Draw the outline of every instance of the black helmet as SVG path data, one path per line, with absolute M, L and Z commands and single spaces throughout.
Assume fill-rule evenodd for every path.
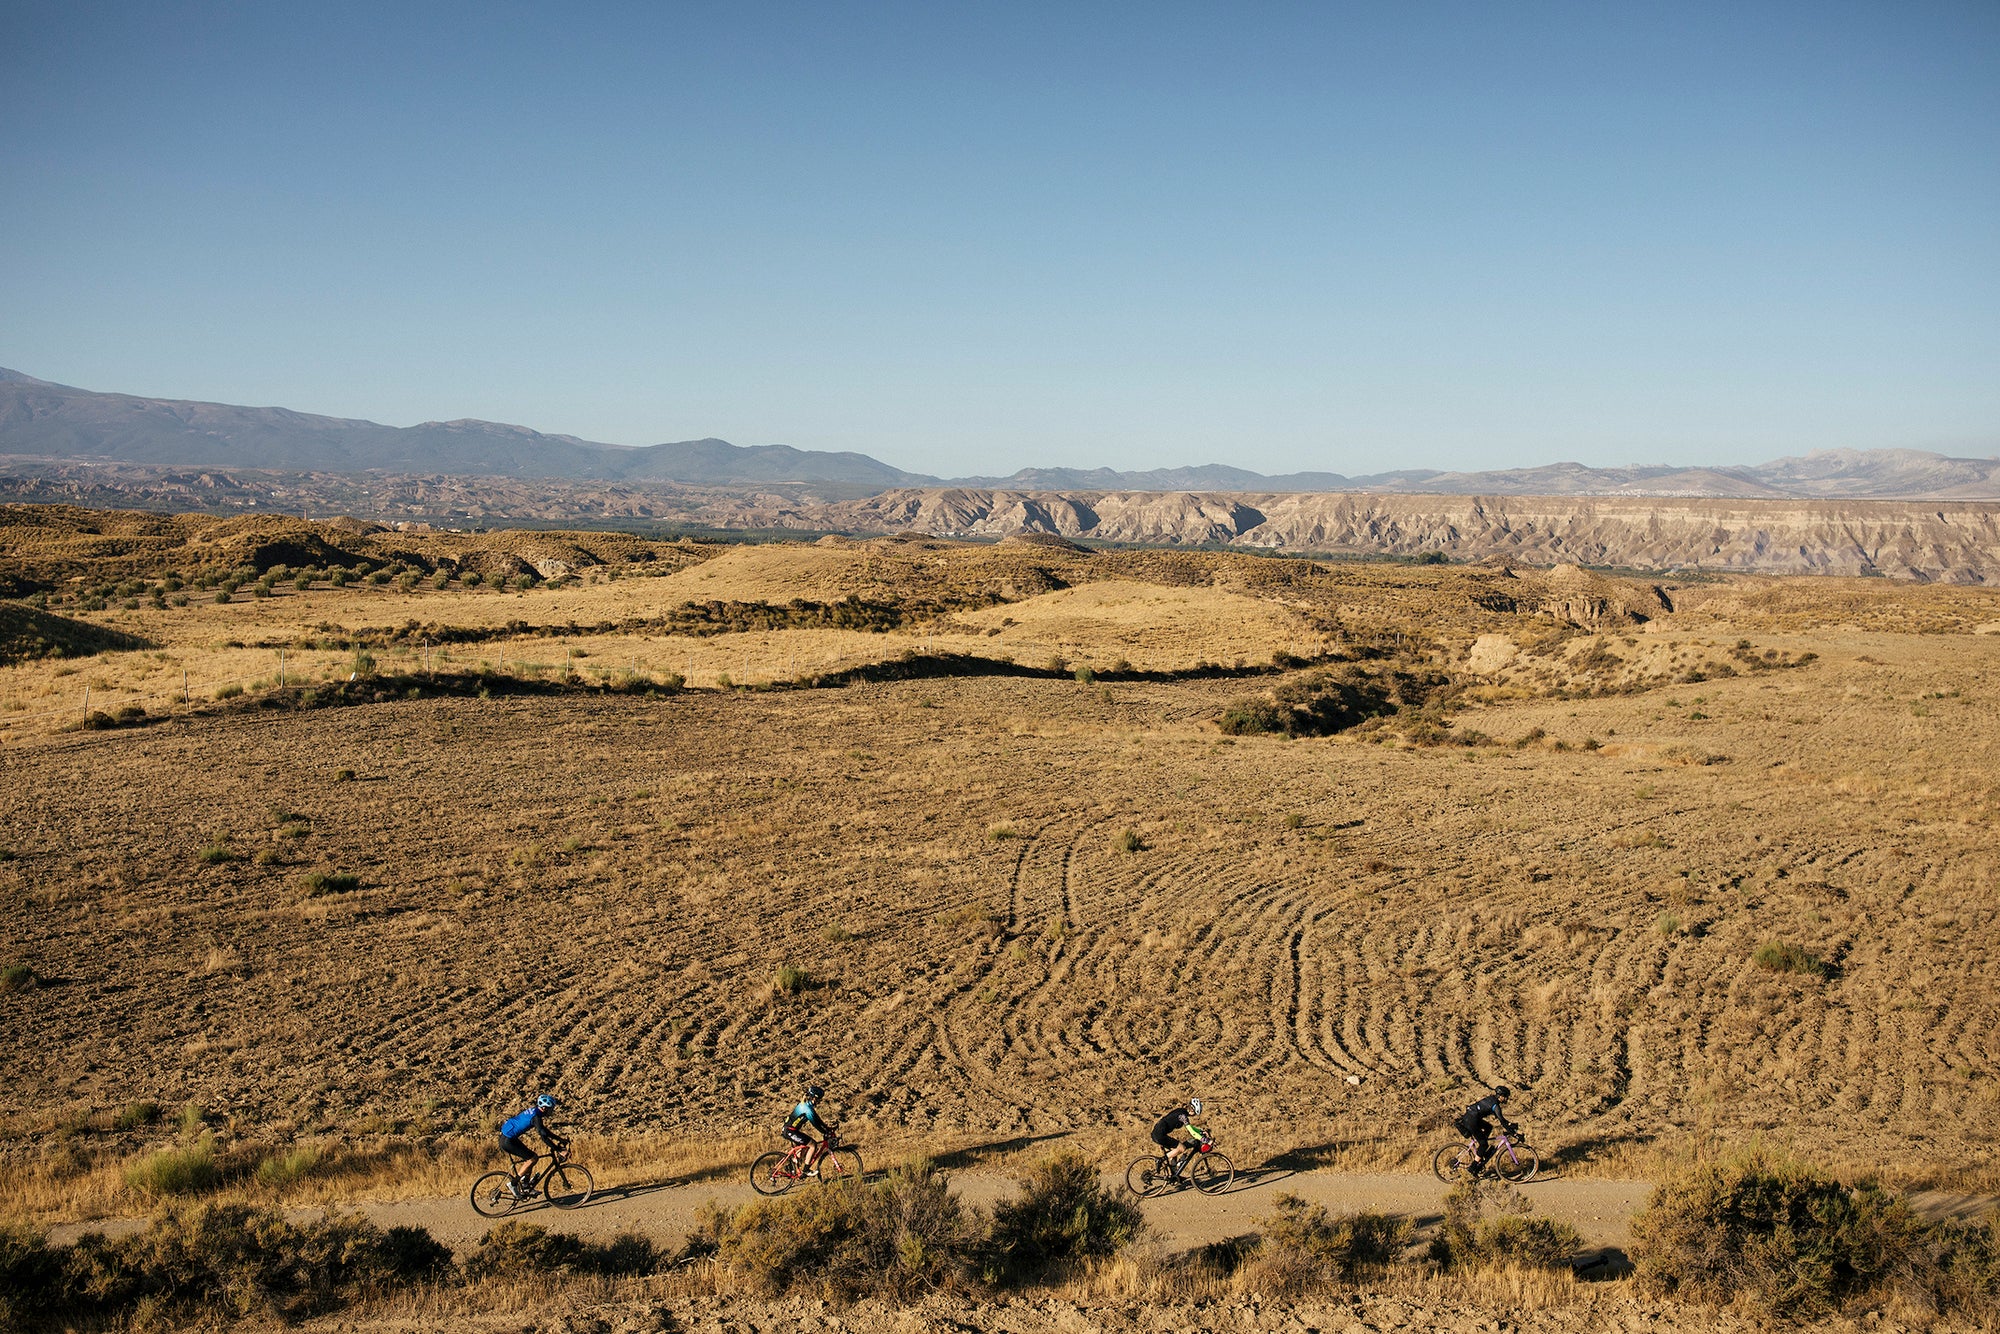
M 808 1086 L 805 1092 L 805 1097 L 807 1101 L 814 1101 L 823 1097 L 825 1092 L 823 1088 L 816 1084 Z
M 1495 1088 L 1494 1093 L 1496 1097 L 1502 1100 L 1508 1100 L 1511 1096 L 1511 1091 L 1508 1086 L 1502 1085 Z

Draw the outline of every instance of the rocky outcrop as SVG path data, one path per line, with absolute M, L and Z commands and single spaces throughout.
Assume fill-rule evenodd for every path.
M 811 507 L 816 525 L 862 531 L 916 529 L 947 536 L 990 536 L 1039 531 L 1102 541 L 1180 545 L 1218 545 L 1302 553 L 1440 554 L 1458 561 L 1502 557 L 1534 565 L 1590 565 L 1666 570 L 1874 575 L 1969 584 L 2000 583 L 2000 502 L 1841 501 L 1431 496 L 1352 494 L 1024 493 L 956 488 L 944 492 L 897 490 L 863 500 Z

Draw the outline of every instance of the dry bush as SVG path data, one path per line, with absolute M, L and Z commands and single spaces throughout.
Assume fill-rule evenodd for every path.
M 1286 1193 L 1275 1198 L 1275 1212 L 1259 1221 L 1263 1240 L 1238 1275 L 1238 1286 L 1254 1291 L 1287 1296 L 1303 1295 L 1346 1283 L 1395 1261 L 1409 1243 L 1415 1228 L 1410 1220 L 1368 1211 L 1334 1217 L 1323 1205 L 1309 1204 L 1297 1195 Z
M 205 1136 L 189 1146 L 164 1148 L 144 1155 L 127 1164 L 124 1175 L 126 1183 L 131 1189 L 147 1196 L 158 1198 L 199 1193 L 219 1184 L 223 1175 L 211 1138 Z
M 369 1291 L 430 1280 L 447 1272 L 451 1253 L 420 1229 L 396 1228 L 384 1231 L 352 1215 L 330 1214 L 320 1221 L 293 1223 L 277 1210 L 235 1205 L 201 1205 L 160 1211 L 143 1232 L 116 1240 L 88 1233 L 71 1246 L 50 1246 L 41 1234 L 18 1228 L 0 1231 L 0 1301 L 13 1321 L 33 1318 L 151 1325 L 213 1316 L 293 1320 L 334 1309 Z
M 885 1179 L 867 1184 L 848 1182 L 784 1199 L 753 1203 L 731 1215 L 715 1210 L 701 1225 L 729 1272 L 758 1292 L 774 1295 L 799 1286 L 841 1299 L 869 1296 L 901 1300 L 966 1282 L 979 1234 L 977 1215 L 965 1209 L 934 1164 L 921 1160 L 892 1170 Z
M 979 1258 L 981 1277 L 989 1283 L 1015 1283 L 1042 1278 L 1057 1270 L 1117 1254 L 1144 1230 L 1143 1214 L 1132 1201 L 1105 1187 L 1096 1167 L 1076 1152 L 1063 1152 L 1034 1165 L 1022 1180 L 1020 1196 L 997 1204 Z
M 1430 1248 L 1431 1258 L 1447 1268 L 1486 1266 L 1565 1269 L 1584 1247 L 1579 1233 L 1569 1224 L 1528 1217 L 1532 1205 L 1526 1196 L 1508 1186 L 1469 1176 L 1451 1189 L 1446 1198 L 1444 1220 Z M 1487 1218 L 1489 1210 L 1500 1211 Z
M 467 1256 L 462 1266 L 468 1279 L 506 1278 L 511 1279 L 543 1275 L 598 1274 L 609 1276 L 647 1274 L 659 1267 L 662 1257 L 649 1238 L 632 1233 L 620 1234 L 605 1244 L 592 1243 L 566 1232 L 555 1232 L 519 1219 L 498 1223 L 482 1237 L 477 1249 Z
M 1893 1297 L 1919 1309 L 2000 1316 L 2000 1230 L 1993 1219 L 1978 1227 L 1957 1223 L 1927 1224 L 1899 1197 L 1868 1183 L 1851 1189 L 1814 1165 L 1755 1149 L 1718 1162 L 1701 1164 L 1655 1187 L 1647 1209 L 1633 1220 L 1639 1283 L 1648 1291 L 1708 1305 L 1738 1305 L 1762 1315 L 1807 1319 L 1832 1314 L 1854 1300 Z

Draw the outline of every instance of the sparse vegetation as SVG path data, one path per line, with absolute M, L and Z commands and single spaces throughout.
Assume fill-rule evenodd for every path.
M 773 977 L 772 990 L 774 994 L 784 996 L 795 995 L 803 992 L 815 985 L 814 980 L 806 970 L 790 965 L 784 965 L 779 967 Z
M 1826 963 L 1811 951 L 1792 943 L 1776 941 L 1765 941 L 1758 946 L 1752 956 L 1752 961 L 1758 968 L 1771 972 L 1798 974 L 1824 979 L 1830 971 Z
M 1244 1276 L 1251 1289 L 1280 1296 L 1303 1295 L 1351 1283 L 1398 1260 L 1416 1232 L 1411 1220 L 1367 1211 L 1335 1216 L 1323 1205 L 1311 1204 L 1293 1193 L 1281 1193 L 1273 1200 L 1274 1212 L 1258 1221 L 1261 1235 Z
M 1758 1315 L 1807 1320 L 1836 1313 L 1853 1300 L 1894 1298 L 1919 1311 L 1993 1317 L 2000 1314 L 2000 1238 L 1991 1219 L 1983 1226 L 1922 1222 L 1904 1200 L 1871 1184 L 1851 1188 L 1801 1159 L 1753 1150 L 1697 1166 L 1655 1187 L 1648 1208 L 1633 1223 L 1640 1284 L 1651 1292 L 1713 1306 L 1739 1305 Z
M 300 886 L 308 896 L 317 896 L 352 892 L 360 886 L 360 877 L 351 873 L 316 871 L 300 877 Z

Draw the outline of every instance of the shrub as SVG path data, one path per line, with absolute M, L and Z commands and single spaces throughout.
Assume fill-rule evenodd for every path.
M 205 1137 L 190 1146 L 165 1148 L 139 1157 L 127 1165 L 124 1175 L 127 1186 L 140 1193 L 157 1198 L 199 1193 L 218 1184 L 221 1176 L 211 1139 Z
M 161 1211 L 142 1233 L 114 1241 L 90 1234 L 68 1249 L 61 1288 L 45 1292 L 44 1308 L 114 1317 L 130 1312 L 142 1323 L 220 1315 L 294 1320 L 336 1308 L 356 1295 L 391 1284 L 435 1277 L 449 1264 L 450 1253 L 420 1229 L 394 1228 L 385 1232 L 353 1215 L 332 1214 L 313 1222 L 290 1223 L 279 1211 L 238 1205 L 199 1205 Z
M 1895 1294 L 1920 1307 L 1992 1312 L 2000 1296 L 2000 1250 L 1992 1220 L 1983 1227 L 1923 1223 L 1903 1200 L 1870 1184 L 1850 1189 L 1822 1170 L 1796 1159 L 1754 1151 L 1698 1166 L 1655 1187 L 1647 1209 L 1632 1221 L 1639 1283 L 1650 1291 L 1710 1305 L 1738 1303 L 1762 1314 L 1801 1319 L 1834 1313 L 1850 1300 Z
M 244 692 L 243 687 L 236 683 L 229 683 L 215 690 L 214 698 L 218 701 L 222 701 L 240 697 Z
M 847 943 L 859 938 L 857 933 L 840 924 L 829 924 L 821 929 L 819 934 L 822 939 L 830 943 Z
M 1075 1151 L 1060 1153 L 1034 1166 L 1021 1181 L 1021 1195 L 996 1204 L 988 1233 L 978 1251 L 981 1275 L 988 1283 L 1016 1283 L 1045 1277 L 1062 1268 L 1116 1254 L 1141 1233 L 1145 1221 L 1136 1203 L 1106 1188 L 1095 1166 Z
M 1078 684 L 1087 686 L 1095 683 L 1095 673 L 1089 665 L 1078 665 L 1074 670 L 1074 678 Z
M 1830 969 L 1815 953 L 1794 944 L 1767 940 L 1758 946 L 1752 956 L 1752 962 L 1764 971 L 1801 974 L 1823 979 L 1829 975 Z
M 0 991 L 17 991 L 30 989 L 37 985 L 39 979 L 34 969 L 25 964 L 15 963 L 0 967 Z
M 351 782 L 355 780 L 355 771 L 349 768 L 343 768 L 335 771 L 332 781 L 339 782 Z
M 302 889 L 310 896 L 351 892 L 360 886 L 360 879 L 356 874 L 346 873 L 315 871 L 302 876 L 300 882 Z
M 1265 734 L 1285 731 L 1285 718 L 1275 701 L 1264 697 L 1248 696 L 1229 701 L 1218 720 L 1219 730 L 1232 736 Z
M 478 587 L 483 581 L 483 577 L 476 571 L 466 573 L 462 576 L 461 583 L 464 588 L 470 589 Z
M 1113 845 L 1117 850 L 1129 853 L 1134 853 L 1144 850 L 1147 846 L 1141 836 L 1133 829 L 1127 828 L 1114 838 Z
M 227 863 L 236 859 L 236 854 L 221 840 L 217 839 L 205 846 L 197 855 L 197 860 L 206 865 L 215 865 Z
M 1335 1217 L 1322 1205 L 1310 1204 L 1295 1194 L 1283 1193 L 1274 1200 L 1276 1212 L 1259 1221 L 1263 1239 L 1249 1276 L 1256 1289 L 1282 1295 L 1299 1295 L 1339 1283 L 1351 1283 L 1368 1270 L 1392 1263 L 1409 1243 L 1415 1227 L 1410 1220 L 1368 1211 Z
M 217 604 L 228 604 L 232 599 L 232 595 L 231 590 L 227 587 L 223 587 L 218 589 L 214 595 L 213 601 Z
M 344 588 L 349 584 L 353 576 L 349 570 L 343 569 L 334 569 L 328 576 L 328 583 L 334 588 Z
M 651 1240 L 635 1234 L 622 1234 L 603 1244 L 589 1242 L 568 1233 L 551 1232 L 544 1228 L 518 1219 L 498 1224 L 483 1236 L 478 1247 L 463 1263 L 467 1278 L 520 1278 L 538 1275 L 586 1273 L 609 1275 L 645 1274 L 654 1271 L 660 1258 Z
M 779 995 L 795 995 L 810 989 L 814 984 L 810 974 L 804 970 L 791 965 L 782 965 L 776 971 L 772 985 L 773 993 Z
M 1430 1250 L 1432 1258 L 1443 1266 L 1516 1265 L 1534 1268 L 1564 1269 L 1582 1248 L 1581 1235 L 1570 1225 L 1527 1216 L 1533 1205 L 1517 1190 L 1469 1176 L 1446 1195 L 1444 1220 Z M 1493 1217 L 1484 1217 L 1490 1207 L 1504 1211 Z
M 160 1120 L 161 1112 L 156 1103 L 142 1100 L 131 1103 L 117 1113 L 113 1121 L 113 1128 L 124 1133 L 150 1125 Z
M 322 1156 L 320 1149 L 313 1145 L 301 1145 L 265 1156 L 257 1165 L 255 1176 L 258 1182 L 271 1188 L 283 1188 L 306 1178 L 319 1166 Z
M 1002 823 L 991 826 L 986 833 L 989 839 L 996 842 L 1009 840 L 1019 837 L 1018 833 L 1011 825 Z
M 792 1198 L 751 1204 L 732 1216 L 711 1213 L 705 1225 L 722 1261 L 752 1288 L 772 1296 L 794 1287 L 817 1288 L 828 1296 L 903 1299 L 963 1283 L 979 1240 L 976 1216 L 966 1210 L 932 1163 L 921 1160 L 893 1170 L 876 1183 L 847 1183 Z

